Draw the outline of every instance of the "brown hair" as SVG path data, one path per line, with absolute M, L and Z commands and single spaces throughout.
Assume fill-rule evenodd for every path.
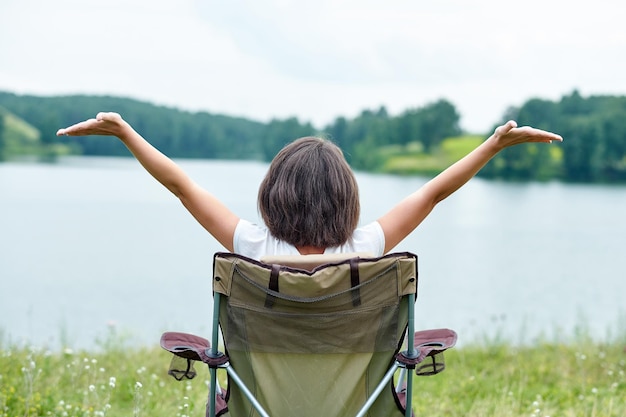
M 341 245 L 350 239 L 358 223 L 360 212 L 359 194 L 356 180 L 339 147 L 327 140 L 315 137 L 303 137 L 285 146 L 274 158 L 265 177 L 260 186 L 258 197 L 258 205 L 260 213 L 271 234 L 277 238 L 298 247 L 303 246 L 313 246 L 323 248 Z

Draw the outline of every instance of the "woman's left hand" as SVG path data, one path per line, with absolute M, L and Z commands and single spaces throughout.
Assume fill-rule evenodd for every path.
M 498 147 L 503 148 L 523 143 L 535 142 L 542 143 L 551 143 L 555 141 L 563 142 L 563 138 L 557 134 L 528 126 L 518 127 L 516 122 L 511 120 L 495 129 L 492 139 L 496 143 Z

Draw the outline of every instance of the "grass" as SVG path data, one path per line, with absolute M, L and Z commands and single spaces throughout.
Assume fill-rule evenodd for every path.
M 594 339 L 584 322 L 569 335 L 560 334 L 544 339 L 539 336 L 523 344 L 511 344 L 501 335 L 479 337 L 445 353 L 447 370 L 438 375 L 416 378 L 413 403 L 416 416 L 524 417 L 626 417 L 626 335 L 623 318 L 619 319 L 617 331 L 608 332 L 602 339 Z M 0 330 L 0 417 L 57 416 L 105 417 L 130 416 L 177 417 L 204 416 L 209 373 L 202 364 L 195 364 L 199 375 L 192 381 L 176 381 L 166 373 L 172 356 L 159 347 L 130 347 L 129 335 L 112 332 L 93 343 L 96 348 L 88 351 L 75 351 L 69 348 L 55 351 L 10 343 Z
M 483 136 L 469 135 L 463 136 L 445 139 L 436 149 L 429 153 L 425 153 L 421 147 L 414 144 L 409 144 L 405 146 L 391 146 L 380 150 L 384 164 L 379 171 L 392 174 L 409 175 L 419 175 L 434 176 L 467 154 L 485 140 Z
M 457 347 L 446 353 L 447 371 L 435 376 L 417 378 L 414 399 L 415 415 L 526 417 L 586 416 L 593 417 L 626 416 L 626 355 L 624 339 L 604 344 L 582 337 L 577 341 L 566 344 L 549 343 L 518 347 L 498 342 Z M 196 365 L 199 376 L 192 381 L 178 382 L 166 374 L 171 356 L 158 347 L 125 349 L 122 344 L 109 342 L 96 352 L 75 352 L 69 349 L 57 352 L 27 347 L 7 346 L 0 348 L 0 417 L 29 416 L 95 416 L 175 416 L 179 417 L 204 415 L 209 372 L 202 366 Z
M 5 348 L 0 353 L 0 416 L 126 416 L 166 416 L 203 415 L 206 396 L 206 386 L 201 378 L 193 383 L 176 381 L 166 374 L 170 356 L 156 347 L 149 349 L 137 349 L 130 351 L 114 349 L 98 353 L 74 352 L 68 349 L 58 353 L 28 348 Z
M 47 144 L 43 144 L 41 140 L 41 132 L 33 126 L 0 106 L 0 117 L 2 117 L 4 122 L 4 129 L 2 133 L 4 136 L 4 146 L 0 148 L 0 160 L 5 159 L 11 159 L 22 156 L 34 156 L 46 158 L 63 155 L 67 155 L 72 153 L 72 149 L 69 145 L 60 143 Z
M 40 147 L 40 132 L 35 128 L 16 116 L 0 107 L 0 116 L 4 121 L 4 131 L 2 132 L 4 136 L 5 148 L 0 149 L 0 153 L 10 156 L 17 154 L 33 154 L 38 152 Z
M 591 417 L 626 416 L 626 355 L 623 344 L 602 345 L 588 342 L 571 345 L 548 344 L 518 348 L 505 345 L 481 347 L 466 347 L 452 351 L 447 356 L 448 369 L 441 375 L 426 379 L 418 379 L 421 398 L 417 396 L 417 415 L 484 416 L 512 417 L 517 416 L 587 416 Z

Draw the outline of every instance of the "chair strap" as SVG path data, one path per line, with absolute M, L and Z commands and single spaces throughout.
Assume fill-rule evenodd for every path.
M 350 259 L 350 274 L 352 293 L 352 303 L 354 307 L 358 307 L 361 304 L 360 291 L 359 287 L 360 283 L 360 279 L 358 263 L 358 258 Z M 278 264 L 272 264 L 268 286 L 268 290 L 278 293 L 279 291 L 279 274 L 282 267 Z M 266 296 L 265 305 L 266 308 L 272 308 L 277 298 L 269 292 Z
M 280 265 L 276 264 L 273 264 L 271 270 L 269 282 L 268 287 L 270 291 L 279 292 L 279 279 Z M 265 308 L 272 308 L 275 302 L 276 298 L 273 294 L 268 293 L 266 297 L 265 304 Z
M 359 269 L 358 264 L 358 259 L 353 257 L 350 261 L 351 283 L 351 287 L 353 288 L 352 293 L 352 303 L 355 308 L 361 304 L 360 291 L 358 287 L 360 283 Z

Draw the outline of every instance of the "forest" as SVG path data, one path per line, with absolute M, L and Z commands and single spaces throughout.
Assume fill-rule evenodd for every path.
M 453 103 L 443 99 L 393 115 L 389 114 L 385 107 L 364 110 L 354 118 L 338 117 L 326 126 L 318 127 L 294 117 L 261 122 L 244 118 L 206 112 L 192 112 L 121 97 L 77 95 L 67 96 L 37 96 L 0 92 L 0 161 L 32 155 L 48 161 L 63 155 L 130 156 L 121 142 L 113 140 L 78 140 L 55 136 L 57 129 L 94 116 L 98 111 L 114 111 L 119 113 L 156 147 L 172 158 L 241 159 L 269 161 L 287 142 L 302 136 L 321 135 L 339 144 L 353 169 L 404 174 L 435 174 L 486 138 L 490 132 L 463 132 L 460 127 L 461 117 Z M 480 175 L 487 178 L 522 181 L 533 180 L 558 180 L 572 182 L 626 183 L 626 97 L 603 95 L 584 97 L 575 90 L 555 101 L 538 98 L 529 99 L 522 106 L 506 108 L 497 124 L 513 118 L 520 125 L 528 125 L 560 133 L 566 140 L 557 146 L 530 144 L 509 148 L 502 152 L 481 171 Z M 408 158 L 414 161 L 436 161 L 426 167 L 392 168 Z

